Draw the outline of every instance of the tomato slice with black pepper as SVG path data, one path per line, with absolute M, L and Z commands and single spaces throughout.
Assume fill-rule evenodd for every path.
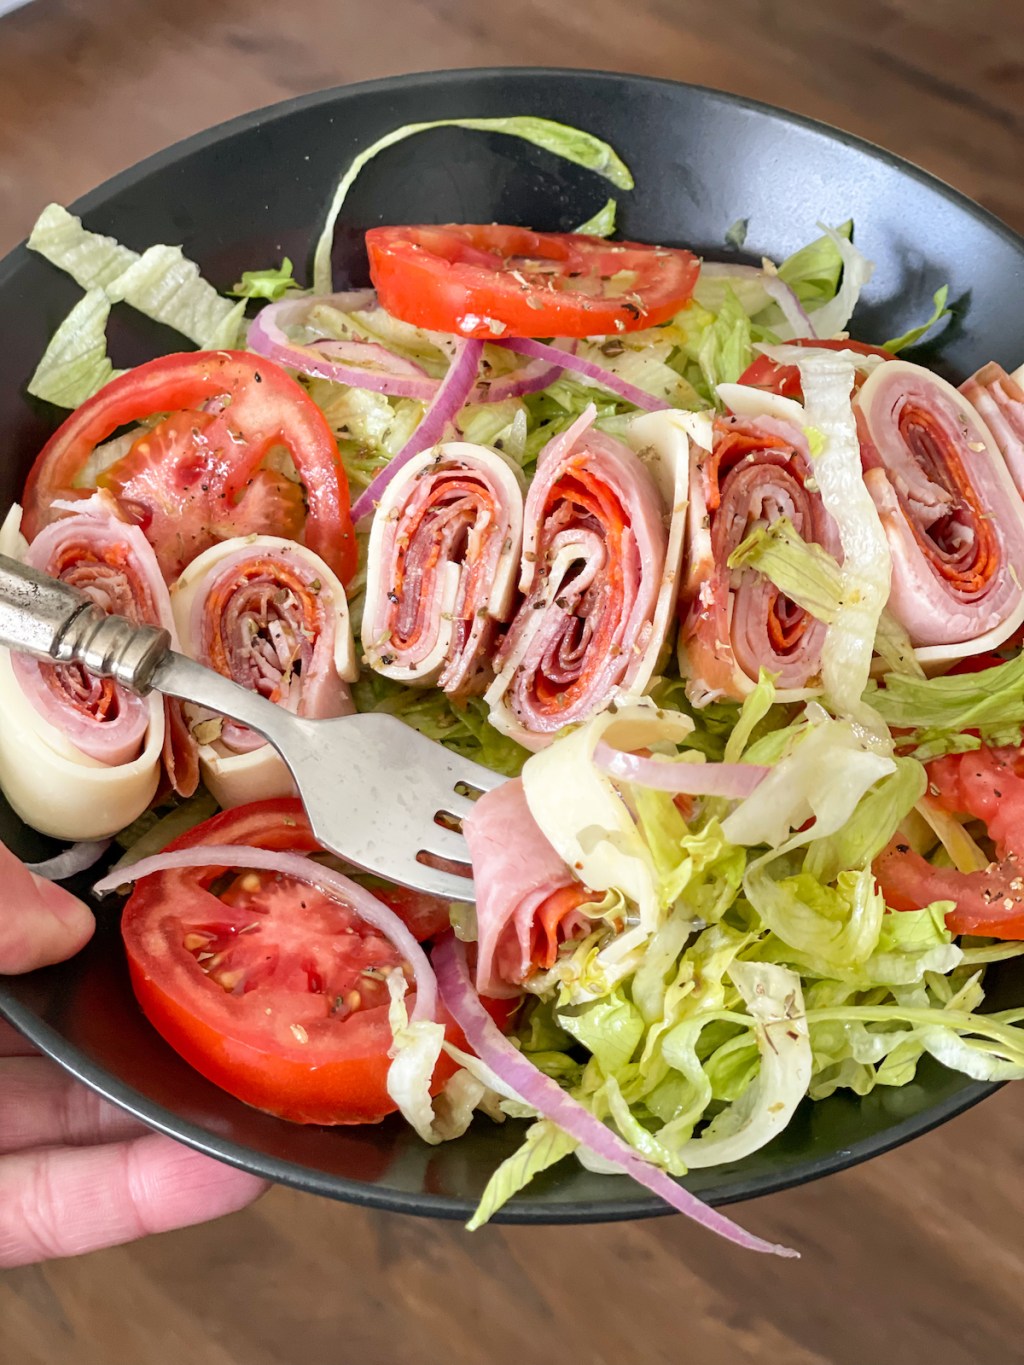
M 356 568 L 356 549 L 346 480 L 342 477 L 336 443 L 319 409 L 296 381 L 275 363 L 247 353 L 222 351 L 172 354 L 141 365 L 112 380 L 68 418 L 43 449 L 30 472 L 24 495 L 24 533 L 31 539 L 55 514 L 53 503 L 87 497 L 97 485 L 115 495 L 125 515 L 140 526 L 152 544 L 165 577 L 172 582 L 193 558 L 218 541 L 245 534 L 273 534 L 305 542 L 347 583 Z M 100 472 L 90 475 L 95 450 L 122 428 L 143 424 L 129 450 Z
M 582 337 L 636 331 L 668 320 L 689 300 L 699 273 L 699 260 L 687 250 L 625 242 L 609 242 L 582 234 L 540 233 L 511 225 L 453 225 L 374 228 L 365 233 L 371 277 L 383 307 L 396 318 L 425 328 L 493 341 L 508 337 Z
M 975 872 L 962 872 L 954 868 L 933 866 L 896 836 L 876 861 L 874 870 L 887 904 L 895 910 L 919 909 L 937 900 L 952 900 L 957 908 L 946 916 L 946 925 L 954 934 L 973 934 L 1011 940 L 1024 938 L 1024 757 L 1017 748 L 983 748 L 974 752 L 947 756 L 928 764 L 929 793 L 944 810 L 982 820 L 996 850 L 996 859 L 989 867 Z
M 125 907 L 121 925 L 132 983 L 142 1011 L 170 1045 L 202 1075 L 247 1104 L 293 1122 L 332 1125 L 377 1122 L 395 1109 L 386 1086 L 392 1036 L 388 1018 L 388 976 L 395 971 L 410 972 L 394 945 L 349 907 L 290 877 L 264 872 L 211 868 L 167 870 L 141 879 Z M 170 849 L 229 843 L 305 853 L 319 851 L 298 801 L 280 798 L 224 811 L 172 842 Z M 452 1074 L 456 1066 L 443 1054 L 434 1073 L 435 1090 Z M 453 1022 L 442 1014 L 450 1040 L 463 1048 L 466 1042 Z
M 740 377 L 740 384 L 801 401 L 803 399 L 799 366 L 782 364 L 763 354 L 753 361 Z M 803 347 L 833 350 L 837 351 L 848 350 L 858 354 L 876 356 L 886 360 L 895 359 L 894 355 L 880 347 L 848 339 L 840 340 L 826 340 L 810 338 L 796 339 L 792 344 Z M 855 381 L 855 389 L 860 387 L 866 376 L 858 372 Z

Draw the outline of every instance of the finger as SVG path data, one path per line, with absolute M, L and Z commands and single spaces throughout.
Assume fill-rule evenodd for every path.
M 13 853 L 0 842 L 0 973 L 16 974 L 66 959 L 81 949 L 92 935 L 95 925 L 92 914 L 83 903 L 63 888 L 31 873 Z
M 155 1134 L 95 1148 L 55 1148 L 0 1158 L 0 1267 L 23 1265 L 50 1258 L 71 1256 L 127 1242 L 146 1235 L 203 1222 L 243 1208 L 267 1188 L 257 1177 L 222 1164 Z
M 27 1056 L 36 1054 L 36 1049 L 27 1039 L 11 1026 L 0 1020 L 0 1058 L 15 1056 Z
M 22 1056 L 0 1061 L 0 1154 L 25 1151 L 35 1147 L 60 1145 L 71 1146 L 113 1142 L 146 1132 L 144 1125 L 110 1104 L 42 1057 Z

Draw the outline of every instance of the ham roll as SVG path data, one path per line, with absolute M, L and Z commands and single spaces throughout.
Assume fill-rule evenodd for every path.
M 358 676 L 345 593 L 337 577 L 315 553 L 292 541 L 269 536 L 250 536 L 225 540 L 194 559 L 174 585 L 171 595 L 174 617 L 184 650 L 189 656 L 299 716 L 322 719 L 351 713 L 354 709 L 347 684 Z M 192 729 L 199 743 L 199 758 L 205 784 L 223 808 L 294 792 L 294 785 L 286 766 L 272 747 L 246 727 L 196 707 L 188 707 Z
M 990 362 L 962 385 L 960 391 L 986 424 L 1001 452 L 1017 489 L 1024 496 L 1024 386 L 1024 367 L 1010 376 L 997 362 Z
M 500 998 L 516 997 L 532 974 L 553 967 L 561 943 L 585 935 L 593 925 L 581 908 L 596 897 L 573 876 L 543 834 L 527 806 L 521 778 L 501 785 L 481 798 L 463 824 L 479 893 L 476 908 L 478 935 L 476 983 L 479 994 Z
M 0 783 L 15 810 L 32 826 L 56 837 L 74 840 L 95 839 L 115 834 L 145 810 L 159 788 L 162 758 L 174 786 L 183 796 L 193 793 L 198 781 L 197 751 L 183 718 L 181 704 L 154 694 L 144 700 L 109 679 L 95 678 L 77 665 L 54 665 L 0 650 L 0 703 L 4 718 L 0 730 Z M 120 519 L 110 498 L 100 494 L 74 505 L 74 513 L 49 524 L 28 547 L 17 530 L 17 511 L 9 518 L 0 537 L 0 549 L 84 592 L 105 611 L 120 614 L 136 623 L 164 627 L 177 645 L 169 597 L 153 551 L 140 530 Z
M 1013 634 L 1024 619 L 1024 592 L 1020 570 L 1024 562 L 1024 508 L 994 434 L 965 396 L 930 371 L 901 360 L 877 368 L 854 399 L 867 485 L 887 535 L 893 563 L 889 610 L 904 625 L 920 662 L 938 664 L 994 648 Z
M 686 446 L 685 436 L 672 426 L 648 427 L 637 441 L 643 456 L 627 445 L 593 429 L 595 410 L 592 405 L 568 430 L 544 447 L 525 505 L 522 565 L 519 586 L 523 598 L 498 653 L 495 678 L 486 694 L 492 724 L 528 748 L 539 750 L 564 726 L 591 718 L 619 697 L 642 692 L 648 684 L 668 630 L 682 549 L 685 485 L 671 463 Z M 658 413 L 641 421 L 680 416 Z
M 404 683 L 434 685 L 453 695 L 470 695 L 486 687 L 496 626 L 510 619 L 522 539 L 523 496 L 520 472 L 498 452 L 476 444 L 447 443 L 411 459 L 386 488 L 373 520 L 367 556 L 367 583 L 361 633 L 366 662 L 376 671 Z
M 814 487 L 809 442 L 800 423 L 783 416 L 727 416 L 708 421 L 703 438 L 691 441 L 690 497 L 688 515 L 688 565 L 680 602 L 679 666 L 692 702 L 699 705 L 721 698 L 740 700 L 755 686 L 761 667 L 777 675 L 778 700 L 795 700 L 819 690 L 821 653 L 826 626 L 789 599 L 765 576 L 751 567 L 730 570 L 728 558 L 753 531 L 785 516 L 805 542 L 818 544 L 836 559 L 841 559 L 840 535 Z

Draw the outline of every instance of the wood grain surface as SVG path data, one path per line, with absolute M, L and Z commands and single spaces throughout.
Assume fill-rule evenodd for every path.
M 1013 1365 L 1024 1360 L 1024 1091 L 1013 1087 L 930 1136 L 856 1170 L 742 1208 L 750 1228 L 803 1250 L 799 1264 L 741 1255 L 675 1217 L 634 1224 L 557 1229 L 491 1228 L 469 1237 L 461 1227 L 351 1209 L 277 1188 L 255 1207 L 222 1222 L 79 1259 L 0 1276 L 0 1360 L 5 1365 L 386 1365 L 621 1365 L 748 1365 Z M 68 200 L 171 141 L 246 110 L 319 87 L 407 70 L 476 65 L 567 65 L 621 69 L 721 86 L 831 121 L 909 157 L 979 199 L 1017 229 L 1024 229 L 1024 4 L 1016 0 L 560 0 L 38 0 L 0 20 L 0 251 L 20 240 L 47 199 Z

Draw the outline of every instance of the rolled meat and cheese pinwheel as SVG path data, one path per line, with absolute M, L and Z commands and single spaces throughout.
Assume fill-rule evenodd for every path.
M 682 552 L 685 515 L 686 413 L 654 413 L 635 420 L 630 433 L 637 450 L 592 428 L 596 410 L 591 405 L 574 424 L 542 450 L 525 505 L 522 565 L 519 586 L 523 598 L 498 653 L 495 679 L 485 695 L 492 725 L 533 751 L 544 747 L 564 725 L 589 719 L 620 698 L 640 694 L 649 685 L 671 622 Z
M 776 675 L 778 700 L 797 700 L 820 689 L 821 654 L 826 626 L 775 587 L 770 579 L 753 567 L 729 568 L 729 559 L 752 532 L 786 518 L 802 541 L 820 546 L 836 559 L 842 558 L 838 531 L 814 486 L 808 437 L 794 416 L 803 411 L 795 402 L 777 399 L 768 404 L 759 404 L 783 415 L 706 417 L 691 443 L 687 570 L 680 601 L 679 666 L 692 702 L 699 705 L 721 698 L 740 700 L 753 689 L 762 667 Z
M 1024 620 L 1024 590 L 1019 566 L 1024 565 L 1024 507 L 993 433 L 965 396 L 932 372 L 907 362 L 895 361 L 877 367 L 854 398 L 866 484 L 882 521 L 892 556 L 892 583 L 888 608 L 903 625 L 922 664 L 940 664 L 992 649 L 1010 637 Z
M 367 580 L 361 632 L 365 660 L 378 672 L 407 684 L 434 685 L 453 695 L 468 695 L 485 689 L 496 626 L 510 618 L 522 540 L 523 512 L 522 476 L 503 455 L 487 447 L 453 441 L 424 452 L 408 462 L 386 488 L 374 515 L 367 554 Z
M 283 538 L 256 535 L 225 540 L 194 559 L 172 588 L 171 601 L 182 648 L 189 656 L 298 715 L 311 718 L 327 718 L 351 713 L 354 709 L 347 684 L 358 676 L 345 591 L 336 576 L 316 554 L 295 542 Z M 189 711 L 205 784 L 223 808 L 295 792 L 285 763 L 267 742 L 244 726 L 191 706 Z
M 989 362 L 961 386 L 960 391 L 985 422 L 1001 452 L 1018 491 L 1024 496 L 1024 365 L 1011 375 L 995 362 Z
M 179 793 L 189 796 L 199 781 L 195 746 L 182 717 L 181 703 L 152 694 L 144 700 L 109 679 L 94 678 L 78 665 L 53 665 L 0 649 L 0 784 L 14 809 L 29 824 L 47 834 L 70 840 L 92 840 L 115 834 L 143 813 L 159 788 L 162 758 Z M 29 547 L 19 533 L 20 508 L 13 510 L 0 534 L 0 550 L 85 592 L 99 606 L 135 622 L 164 627 L 177 645 L 168 593 L 153 552 L 139 528 L 121 521 L 110 500 L 101 494 L 74 505 L 75 513 L 48 524 Z
M 481 798 L 464 822 L 464 833 L 470 850 L 478 892 L 476 908 L 478 939 L 476 982 L 479 994 L 503 999 L 520 995 L 522 984 L 537 972 L 553 966 L 560 944 L 588 933 L 593 924 L 581 907 L 597 898 L 570 871 L 544 835 L 527 805 L 521 778 L 503 784 Z

